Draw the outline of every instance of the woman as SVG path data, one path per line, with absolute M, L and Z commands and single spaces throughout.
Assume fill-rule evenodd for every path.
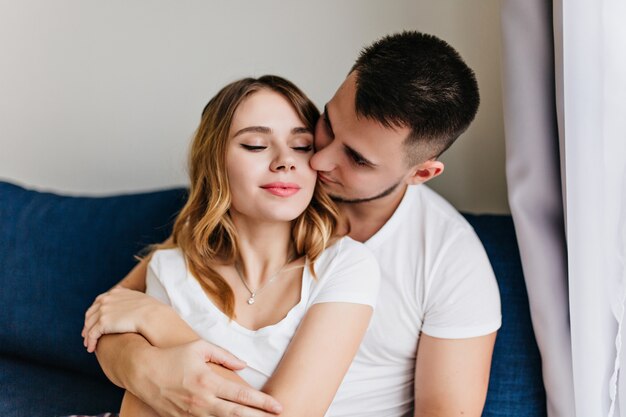
M 224 348 L 248 363 L 238 375 L 247 383 L 270 394 L 283 405 L 283 416 L 323 416 L 330 404 L 367 328 L 377 294 L 379 275 L 375 260 L 365 247 L 347 237 L 338 237 L 339 219 L 336 207 L 317 184 L 315 172 L 308 166 L 313 150 L 313 132 L 319 113 L 311 101 L 289 81 L 275 76 L 265 76 L 258 79 L 247 78 L 227 85 L 206 106 L 190 152 L 190 197 L 175 222 L 171 242 L 158 246 L 151 256 L 147 278 L 147 292 L 164 304 L 146 300 L 143 294 L 121 289 L 110 292 L 104 301 L 100 297 L 87 312 L 83 336 L 89 351 L 93 351 L 100 334 L 134 331 L 143 334 L 154 346 L 165 347 L 188 343 L 201 337 Z M 127 392 L 122 405 L 121 416 L 156 415 L 149 407 Z M 145 307 L 114 321 L 109 319 L 128 306 L 129 300 Z

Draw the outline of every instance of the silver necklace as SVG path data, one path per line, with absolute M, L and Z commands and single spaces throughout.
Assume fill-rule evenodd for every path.
M 247 301 L 248 305 L 253 305 L 255 302 L 255 297 L 258 295 L 270 284 L 282 273 L 285 268 L 292 260 L 291 257 L 276 273 L 272 274 L 266 283 L 260 287 L 253 291 L 248 285 L 239 267 L 239 264 L 237 263 L 234 264 L 235 269 L 241 281 L 247 290 L 251 294 Z

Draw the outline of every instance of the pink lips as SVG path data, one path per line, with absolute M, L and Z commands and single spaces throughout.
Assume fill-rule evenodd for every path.
M 282 197 L 287 197 L 296 194 L 300 189 L 299 185 L 291 183 L 276 182 L 263 185 L 260 187 L 274 195 Z

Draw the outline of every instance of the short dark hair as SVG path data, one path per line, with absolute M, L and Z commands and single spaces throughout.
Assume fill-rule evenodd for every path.
M 356 73 L 356 93 L 355 106 L 357 115 L 376 120 L 386 127 L 409 127 L 411 132 L 405 141 L 408 152 L 408 163 L 413 164 L 438 156 L 448 148 L 469 125 L 476 115 L 479 103 L 478 85 L 474 73 L 450 45 L 437 37 L 415 31 L 406 31 L 384 37 L 362 51 L 351 71 Z

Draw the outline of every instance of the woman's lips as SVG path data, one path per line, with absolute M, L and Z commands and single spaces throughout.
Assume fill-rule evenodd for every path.
M 271 183 L 260 186 L 265 190 L 274 195 L 282 197 L 287 197 L 296 194 L 300 190 L 300 186 L 296 184 L 290 183 L 274 182 L 276 183 Z

